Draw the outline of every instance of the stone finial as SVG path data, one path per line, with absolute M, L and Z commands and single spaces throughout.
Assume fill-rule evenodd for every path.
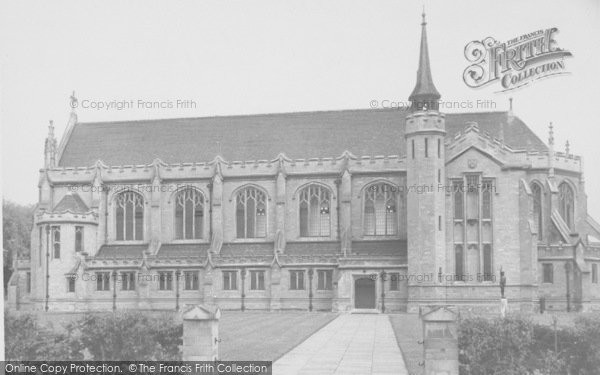
M 52 120 L 50 119 L 48 129 L 48 134 L 45 141 L 44 154 L 45 164 L 45 168 L 51 168 L 56 166 L 56 160 L 57 142 L 54 133 L 54 125 Z
M 513 108 L 513 99 L 511 96 L 509 99 L 509 110 L 512 114 Z
M 70 97 L 70 105 L 73 112 L 75 111 L 75 110 L 78 106 L 78 100 L 75 95 L 75 91 L 72 91 L 72 93 Z
M 554 144 L 554 135 L 553 124 L 554 123 L 550 122 L 548 127 L 549 129 L 549 136 L 548 141 L 549 145 L 553 146 Z
M 567 156 L 570 155 L 570 144 L 568 139 L 565 144 L 565 153 Z

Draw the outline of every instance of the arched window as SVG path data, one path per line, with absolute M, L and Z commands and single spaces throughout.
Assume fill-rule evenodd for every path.
M 300 237 L 330 236 L 330 216 L 331 194 L 329 189 L 319 185 L 313 184 L 305 187 L 300 191 L 299 196 L 300 233 Z
M 543 235 L 543 215 L 542 210 L 543 194 L 543 190 L 542 186 L 538 183 L 533 182 L 531 186 L 532 193 L 533 197 L 533 217 L 538 235 L 538 240 L 541 240 Z
M 398 216 L 397 209 L 398 197 L 397 189 L 392 185 L 384 183 L 380 183 L 369 186 L 365 191 L 364 196 L 364 218 L 363 227 L 365 235 L 396 235 L 398 232 Z
M 200 192 L 192 188 L 188 188 L 179 192 L 178 192 L 175 198 L 175 213 L 176 235 L 176 239 L 199 239 L 203 238 L 204 219 L 204 197 Z
M 238 192 L 236 196 L 236 220 L 237 238 L 260 238 L 266 236 L 266 194 L 260 190 L 254 187 L 246 187 Z
M 116 240 L 143 240 L 143 231 L 144 227 L 143 223 L 144 217 L 144 206 L 143 197 L 138 193 L 131 191 L 126 191 L 119 194 L 115 200 L 116 206 Z
M 569 184 L 564 182 L 559 185 L 559 212 L 562 217 L 571 230 L 573 229 L 574 223 L 574 194 L 573 190 Z

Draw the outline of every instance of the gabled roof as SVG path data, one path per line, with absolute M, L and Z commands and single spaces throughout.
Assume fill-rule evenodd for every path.
M 111 166 L 149 164 L 157 158 L 171 164 L 187 162 L 209 162 L 219 155 L 228 161 L 273 160 L 281 153 L 292 159 L 305 159 L 319 157 L 339 157 L 346 150 L 357 156 L 394 155 L 405 155 L 404 136 L 406 112 L 392 109 L 376 109 L 372 110 L 351 110 L 192 118 L 90 123 L 76 123 L 70 133 L 59 161 L 59 167 L 85 167 L 94 165 L 98 159 Z M 446 130 L 449 137 L 463 130 L 468 122 L 477 122 L 481 131 L 498 138 L 504 133 L 504 142 L 513 149 L 547 150 L 545 144 L 516 116 L 510 122 L 507 112 L 468 113 L 446 114 Z
M 58 204 L 54 207 L 53 212 L 62 212 L 69 211 L 73 213 L 86 213 L 90 211 L 86 204 L 83 201 L 80 196 L 76 193 L 69 193 L 62 198 Z

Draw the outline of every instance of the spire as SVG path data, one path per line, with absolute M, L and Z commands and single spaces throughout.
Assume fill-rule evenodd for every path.
M 554 133 L 553 126 L 552 122 L 550 122 L 549 127 L 549 133 L 548 144 L 551 146 L 555 145 L 554 144 Z
M 438 102 L 441 96 L 435 87 L 433 83 L 430 66 L 428 50 L 426 27 L 425 13 L 423 9 L 422 18 L 422 31 L 420 48 L 419 65 L 417 73 L 417 79 L 416 84 L 409 98 L 412 104 L 410 108 L 414 111 L 431 109 L 438 110 L 439 106 Z

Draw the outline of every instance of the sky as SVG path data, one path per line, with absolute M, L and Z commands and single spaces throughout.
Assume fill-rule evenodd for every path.
M 589 211 L 600 220 L 600 170 L 597 166 L 598 102 L 600 95 L 600 2 L 596 0 L 554 1 L 326 1 L 257 1 L 180 1 L 174 2 L 128 1 L 110 2 L 102 1 L 4 2 L 0 15 L 0 69 L 1 173 L 3 197 L 21 203 L 35 203 L 48 121 L 54 120 L 58 137 L 63 135 L 70 112 L 69 97 L 74 89 L 79 102 L 77 113 L 80 122 L 369 108 L 375 100 L 379 106 L 406 100 L 414 86 L 417 66 L 422 6 L 426 8 L 430 58 L 434 81 L 444 100 L 487 104 L 467 111 L 508 110 L 508 97 L 513 97 L 514 113 L 527 123 L 542 140 L 547 141 L 549 121 L 555 124 L 556 149 L 562 151 L 568 139 L 572 153 L 583 156 Z M 463 51 L 468 42 L 492 36 L 503 42 L 535 30 L 558 27 L 557 44 L 574 55 L 565 61 L 568 74 L 538 81 L 518 90 L 502 93 L 498 84 L 476 89 L 466 86 L 461 76 L 468 64 Z M 94 103 L 134 101 L 133 108 L 91 108 Z M 157 101 L 173 104 L 173 108 L 148 108 L 143 103 Z M 460 108 L 445 108 L 446 113 L 466 111 Z M 178 109 L 177 100 L 192 104 Z

